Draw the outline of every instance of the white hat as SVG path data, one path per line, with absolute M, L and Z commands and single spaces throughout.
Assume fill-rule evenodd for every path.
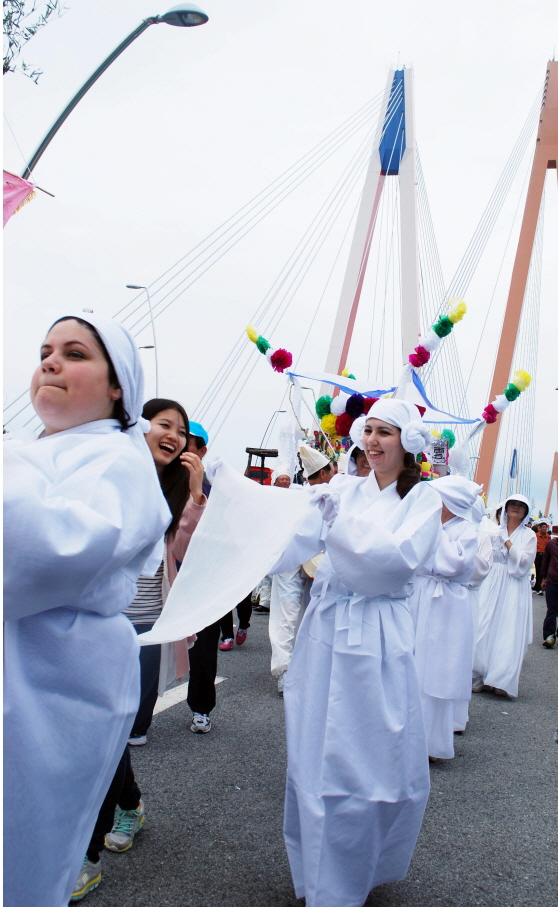
M 449 475 L 438 479 L 433 482 L 431 487 L 435 489 L 441 497 L 443 502 L 451 513 L 471 522 L 479 522 L 484 514 L 484 509 L 477 520 L 477 514 L 473 515 L 472 510 L 478 499 L 482 502 L 478 495 L 483 487 L 463 477 L 454 475 Z
M 289 465 L 285 463 L 281 463 L 281 464 L 277 466 L 273 473 L 273 478 L 274 482 L 279 476 L 288 476 L 292 482 L 292 473 Z
M 415 405 L 405 400 L 392 398 L 380 398 L 371 408 L 366 418 L 375 418 L 397 427 L 401 430 L 401 444 L 404 450 L 413 454 L 419 453 L 430 444 L 430 431 L 423 422 L 419 411 Z
M 303 474 L 306 479 L 330 464 L 330 460 L 317 450 L 301 442 L 299 452 L 303 468 Z
M 339 455 L 338 462 L 338 472 L 341 474 L 346 474 L 348 470 L 348 455 L 345 451 L 341 451 Z

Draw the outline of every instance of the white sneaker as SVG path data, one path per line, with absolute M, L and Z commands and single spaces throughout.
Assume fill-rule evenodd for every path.
M 211 720 L 209 715 L 194 712 L 190 729 L 192 732 L 205 734 L 211 731 Z
M 128 740 L 128 744 L 134 746 L 141 746 L 147 743 L 147 735 L 139 735 L 137 736 L 131 736 Z
M 287 671 L 285 669 L 279 676 L 277 682 L 277 687 L 278 695 L 283 696 L 284 687 L 285 679 Z

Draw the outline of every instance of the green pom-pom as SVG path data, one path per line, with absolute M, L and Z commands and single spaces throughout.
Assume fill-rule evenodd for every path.
M 441 433 L 441 437 L 447 440 L 449 449 L 453 447 L 455 443 L 455 436 L 454 432 L 448 429 L 444 429 Z
M 270 348 L 270 344 L 264 337 L 260 335 L 256 341 L 256 345 L 261 354 L 265 354 L 268 349 Z
M 316 412 L 317 416 L 321 419 L 326 415 L 330 414 L 331 410 L 332 397 L 328 395 L 324 395 L 317 400 L 316 405 Z
M 515 401 L 520 395 L 520 391 L 513 383 L 509 383 L 507 387 L 503 392 L 506 398 L 510 402 Z
M 443 316 L 432 326 L 432 330 L 441 338 L 447 336 L 453 329 L 454 325 L 451 321 L 447 316 Z

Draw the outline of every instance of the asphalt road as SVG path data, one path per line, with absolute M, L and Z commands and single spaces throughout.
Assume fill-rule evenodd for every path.
M 226 679 L 217 688 L 218 704 L 213 714 L 213 729 L 207 736 L 189 733 L 189 711 L 184 701 L 155 716 L 146 747 L 134 749 L 131 755 L 148 814 L 145 825 L 126 854 L 103 854 L 103 882 L 85 901 L 96 907 L 304 907 L 294 896 L 281 832 L 285 763 L 283 704 L 269 675 L 269 647 L 266 616 L 254 615 L 246 644 L 220 655 L 218 673 Z M 533 596 L 535 639 L 525 659 L 517 701 L 506 701 L 489 694 L 473 695 L 469 726 L 464 736 L 456 738 L 456 759 L 431 766 L 432 790 L 425 819 L 408 877 L 403 882 L 382 886 L 371 893 L 365 907 L 554 907 L 558 906 L 556 822 L 558 795 L 556 767 L 558 748 L 552 736 L 558 721 L 558 650 L 544 650 L 540 644 L 544 597 Z

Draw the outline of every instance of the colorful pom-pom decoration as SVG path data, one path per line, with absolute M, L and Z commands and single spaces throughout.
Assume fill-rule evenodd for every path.
M 331 413 L 324 415 L 321 419 L 320 424 L 323 432 L 331 438 L 337 437 L 336 427 L 336 423 L 337 417 Z
M 335 430 L 338 435 L 342 438 L 348 437 L 354 420 L 347 412 L 337 416 L 335 424 Z
M 448 300 L 448 319 L 454 324 L 461 320 L 467 311 L 467 307 L 465 302 L 457 297 Z
M 265 354 L 271 347 L 270 343 L 262 336 L 260 335 L 256 341 L 256 345 L 261 354 Z
M 408 358 L 410 363 L 416 368 L 419 368 L 428 362 L 430 358 L 430 352 L 420 345 L 415 348 L 414 353 L 410 354 Z
M 441 339 L 435 332 L 431 327 L 426 335 L 422 339 L 422 347 L 431 353 L 437 349 L 440 345 Z
M 355 419 L 362 415 L 364 411 L 364 397 L 360 394 L 353 394 L 348 398 L 346 405 L 346 413 L 353 419 Z
M 248 337 L 253 343 L 257 343 L 259 335 L 258 331 L 256 330 L 254 326 L 250 324 L 247 326 L 246 331 Z
M 453 322 L 446 316 L 442 316 L 432 327 L 435 333 L 441 338 L 446 337 L 453 329 Z
M 521 392 L 520 389 L 510 382 L 504 390 L 504 395 L 509 402 L 512 402 L 518 398 Z
M 488 404 L 485 408 L 482 414 L 482 417 L 487 424 L 491 424 L 496 422 L 498 414 L 494 408 L 492 404 Z
M 319 398 L 316 403 L 315 407 L 318 418 L 321 419 L 325 416 L 331 414 L 331 409 L 332 397 L 328 395 L 324 395 Z
M 367 416 L 373 405 L 380 398 L 375 398 L 365 397 L 363 404 L 363 414 Z
M 455 442 L 455 436 L 454 432 L 449 429 L 444 429 L 441 433 L 441 438 L 445 439 L 448 443 L 448 448 L 450 449 L 454 446 Z
M 345 412 L 345 409 L 347 397 L 343 395 L 339 395 L 334 397 L 331 405 L 330 410 L 335 416 L 339 416 Z
M 524 370 L 518 370 L 514 373 L 513 384 L 522 392 L 529 386 L 531 382 L 531 377 L 529 373 Z
M 292 354 L 287 350 L 280 348 L 271 355 L 270 360 L 273 369 L 278 372 L 283 372 L 292 365 Z
M 341 374 L 343 378 L 344 377 L 355 380 L 355 375 L 351 373 L 350 372 L 348 368 L 344 368 Z

